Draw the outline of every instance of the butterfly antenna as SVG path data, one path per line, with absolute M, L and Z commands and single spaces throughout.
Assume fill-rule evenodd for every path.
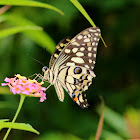
M 30 56 L 28 52 L 27 56 L 29 57 L 33 60 L 39 63 L 44 66 L 45 66 L 43 63 L 36 59 Z

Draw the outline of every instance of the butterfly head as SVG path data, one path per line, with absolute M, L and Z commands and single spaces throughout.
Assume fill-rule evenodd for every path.
M 43 73 L 44 77 L 43 75 L 43 81 L 48 80 L 48 83 L 49 81 L 52 85 L 53 81 L 53 74 L 51 70 L 46 66 L 45 65 L 42 69 L 42 71 L 44 74 Z
M 49 71 L 48 73 L 49 70 L 47 66 L 45 66 L 42 68 L 43 76 L 44 74 L 43 79 L 44 80 L 48 80 L 49 74 L 48 76 Z
M 48 70 L 47 66 L 44 66 L 42 69 L 42 70 L 44 73 Z

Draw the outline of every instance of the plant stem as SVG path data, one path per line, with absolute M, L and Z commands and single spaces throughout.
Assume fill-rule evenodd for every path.
M 0 9 L 0 15 L 4 14 L 10 7 L 11 9 L 11 5 L 6 5 L 1 8 Z
M 18 108 L 14 117 L 12 121 L 13 124 L 17 118 L 18 115 L 20 111 L 26 96 L 22 94 L 20 96 L 20 102 Z M 10 126 L 6 133 L 4 138 L 2 139 L 5 140 L 6 140 L 11 130 Z

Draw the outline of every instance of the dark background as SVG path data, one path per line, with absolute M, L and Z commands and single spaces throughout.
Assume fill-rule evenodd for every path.
M 106 106 L 119 113 L 123 119 L 127 111 L 129 115 L 130 108 L 137 112 L 140 108 L 140 62 L 140 54 L 139 56 L 140 48 L 140 26 L 139 28 L 140 22 L 140 4 L 139 0 L 85 0 L 78 0 L 80 2 L 98 27 L 101 29 L 102 35 L 108 47 L 105 48 L 101 40 L 99 42 L 96 65 L 94 71 L 97 77 L 93 79 L 93 83 L 86 92 L 88 101 L 91 106 L 87 109 L 82 109 L 76 104 L 72 100 L 65 92 L 65 99 L 62 104 L 58 99 L 55 90 L 53 86 L 46 91 L 47 95 L 47 100 L 41 104 L 38 98 L 26 98 L 25 102 L 19 116 L 18 117 L 17 122 L 29 123 L 42 134 L 38 135 L 29 132 L 16 130 L 12 130 L 9 136 L 9 140 L 20 140 L 24 139 L 29 140 L 61 140 L 66 139 L 77 140 L 81 139 L 90 140 L 94 138 L 98 124 L 99 116 L 97 112 L 97 106 L 101 104 L 99 96 L 103 96 Z M 42 8 L 24 7 L 13 6 L 4 14 L 16 14 L 25 18 L 31 21 L 37 25 L 43 27 L 44 31 L 53 39 L 56 44 L 65 37 L 73 37 L 81 31 L 91 26 L 90 24 L 69 0 L 52 0 L 54 1 L 45 0 L 39 1 L 50 4 L 58 8 L 63 11 L 65 15 L 63 16 L 51 10 Z M 42 65 L 34 61 L 26 55 L 29 53 L 30 55 L 48 66 L 51 55 L 46 49 L 39 45 L 25 34 L 23 33 L 20 33 L 0 39 L 0 82 L 3 82 L 5 77 L 12 77 L 18 73 L 27 77 L 35 73 L 41 73 Z M 0 119 L 7 118 L 12 119 L 16 111 L 19 101 L 19 96 L 3 95 L 1 92 L 0 99 Z M 120 134 L 106 122 L 104 124 L 104 131 L 109 132 L 119 137 L 120 140 L 126 137 Z M 0 30 L 14 26 L 12 22 L 7 20 L 0 23 Z M 7 129 L 3 129 L 0 133 L 0 139 L 2 139 Z M 107 135 L 102 135 L 102 139 L 108 139 Z M 111 140 L 119 140 L 117 137 Z M 113 121 L 117 123 L 117 119 Z

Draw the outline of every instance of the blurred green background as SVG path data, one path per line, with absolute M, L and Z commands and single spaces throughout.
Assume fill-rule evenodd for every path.
M 101 40 L 99 44 L 96 65 L 94 71 L 97 77 L 93 79 L 93 83 L 86 92 L 90 107 L 84 110 L 74 103 L 67 93 L 65 93 L 65 99 L 62 104 L 58 99 L 55 90 L 53 86 L 47 90 L 47 100 L 41 104 L 38 98 L 27 98 L 18 117 L 17 122 L 29 123 L 42 134 L 39 135 L 29 132 L 17 130 L 12 130 L 9 136 L 9 140 L 65 140 L 94 140 L 99 119 L 99 115 L 97 107 L 101 104 L 99 96 L 103 96 L 106 105 L 110 111 L 105 112 L 105 119 L 103 131 L 101 139 L 110 140 L 122 140 L 130 137 L 135 138 L 140 138 L 140 112 L 139 114 L 140 106 L 140 45 L 140 22 L 139 18 L 140 10 L 140 0 L 79 0 L 85 9 L 98 27 L 101 29 L 102 35 L 108 47 L 106 49 Z M 20 6 L 12 6 L 10 9 L 0 16 L 0 36 L 2 30 L 17 27 L 31 26 L 34 25 L 42 27 L 44 31 L 27 30 L 5 37 L 0 37 L 0 81 L 2 83 L 5 77 L 12 77 L 18 73 L 27 77 L 35 73 L 41 73 L 42 66 L 26 55 L 28 54 L 48 66 L 50 58 L 56 44 L 64 38 L 67 37 L 73 37 L 81 31 L 91 26 L 88 22 L 69 0 L 35 0 L 41 2 L 50 4 L 58 8 L 64 12 L 64 16 L 63 16 L 56 12 L 45 8 Z M 7 94 L 7 89 L 0 87 L 0 119 L 8 118 L 12 120 L 17 108 L 19 101 L 19 95 L 14 96 Z M 3 129 L 0 133 L 0 139 L 2 139 L 7 129 Z M 127 132 L 122 132 L 127 128 Z

